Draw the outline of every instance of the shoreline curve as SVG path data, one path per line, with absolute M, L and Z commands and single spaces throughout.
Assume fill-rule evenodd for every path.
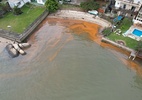
M 112 25 L 109 21 L 103 19 L 97 16 L 98 17 L 94 17 L 94 15 L 92 15 L 86 12 L 77 11 L 71 10 L 58 10 L 58 11 L 54 13 L 47 16 L 47 18 L 57 18 L 72 19 L 78 20 L 94 23 L 100 25 L 103 29 L 109 27 L 113 26 Z

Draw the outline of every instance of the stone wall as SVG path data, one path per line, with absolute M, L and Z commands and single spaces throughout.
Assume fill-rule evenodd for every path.
M 134 50 L 127 47 L 117 43 L 108 39 L 104 37 L 102 39 L 102 42 L 110 43 L 111 44 L 118 47 L 123 49 L 124 50 L 129 51 L 127 52 L 132 52 Z

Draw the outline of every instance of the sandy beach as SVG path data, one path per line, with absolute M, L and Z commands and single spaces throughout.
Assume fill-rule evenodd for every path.
M 103 27 L 103 28 L 110 27 L 111 27 L 111 23 L 106 20 L 103 19 L 97 16 L 95 18 L 95 16 L 90 14 L 86 12 L 77 11 L 69 10 L 60 10 L 55 13 L 49 15 L 48 18 L 60 18 L 67 19 L 67 18 L 76 20 L 80 20 L 89 22 L 97 24 Z

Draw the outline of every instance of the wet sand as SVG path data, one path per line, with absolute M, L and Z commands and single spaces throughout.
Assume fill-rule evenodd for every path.
M 0 46 L 1 50 L 0 48 L 0 53 L 3 51 L 7 44 L 12 43 L 12 41 L 4 38 L 0 37 Z

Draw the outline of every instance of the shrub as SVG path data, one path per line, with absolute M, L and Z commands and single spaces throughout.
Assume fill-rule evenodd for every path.
M 138 41 L 138 43 L 135 48 L 135 50 L 140 51 L 142 51 L 142 41 Z
M 80 5 L 82 9 L 86 11 L 91 10 L 97 10 L 99 8 L 99 4 L 97 2 L 93 1 L 89 1 L 87 2 L 82 2 Z
M 132 19 L 126 18 L 123 19 L 123 20 L 118 23 L 117 27 L 121 29 L 122 31 L 123 32 L 124 32 L 129 29 L 129 27 L 133 24 Z
M 54 11 L 58 10 L 59 6 L 57 1 L 55 0 L 47 0 L 45 3 L 45 5 L 48 11 L 51 12 L 56 12 Z
M 14 15 L 18 15 L 22 14 L 22 12 L 20 8 L 17 7 L 19 6 L 15 6 L 13 9 L 13 11 Z
M 112 29 L 111 28 L 107 28 L 103 30 L 102 33 L 104 36 L 108 36 L 112 33 Z

